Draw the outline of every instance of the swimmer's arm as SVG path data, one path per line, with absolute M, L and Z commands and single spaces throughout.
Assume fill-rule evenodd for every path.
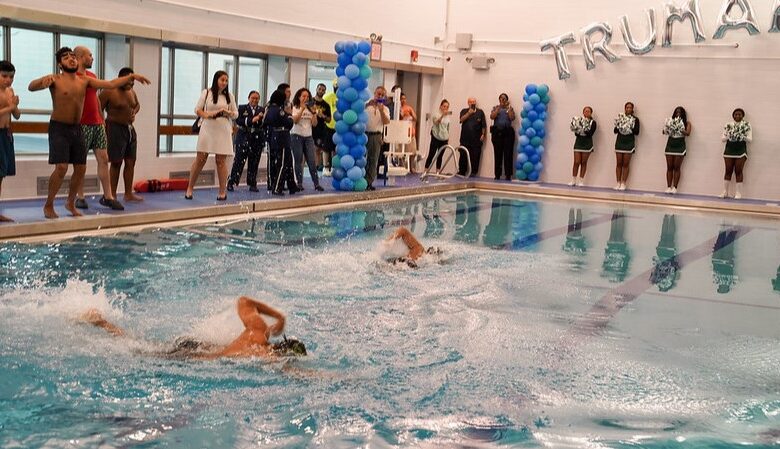
M 257 300 L 245 296 L 239 297 L 239 309 L 241 309 L 243 305 L 248 305 L 252 307 L 260 314 L 269 316 L 276 319 L 276 323 L 268 327 L 269 333 L 271 335 L 280 335 L 284 329 L 285 321 L 285 316 L 277 310 Z
M 127 84 L 132 80 L 135 80 L 143 84 L 150 84 L 150 81 L 145 77 L 138 74 L 132 73 L 109 81 L 105 80 L 91 78 L 87 78 L 88 84 L 91 87 L 97 89 L 111 89 L 118 88 Z
M 55 80 L 55 75 L 50 74 L 34 80 L 32 80 L 28 86 L 28 91 L 37 91 L 49 88 L 54 84 Z
M 408 229 L 402 227 L 397 229 L 393 237 L 396 238 L 400 238 L 406 245 L 409 249 L 409 253 L 408 257 L 413 260 L 415 260 L 421 256 L 424 252 L 424 247 L 420 243 Z

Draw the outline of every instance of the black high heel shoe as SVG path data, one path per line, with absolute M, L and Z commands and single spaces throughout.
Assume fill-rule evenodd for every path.
M 184 196 L 185 200 L 193 200 L 193 195 L 187 195 L 185 194 Z
M 215 199 L 218 201 L 226 201 L 227 199 L 227 195 L 225 195 L 221 197 L 219 196 Z

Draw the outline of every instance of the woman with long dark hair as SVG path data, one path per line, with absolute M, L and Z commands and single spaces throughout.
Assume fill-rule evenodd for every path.
M 671 194 L 676 194 L 681 174 L 681 166 L 687 151 L 685 138 L 690 135 L 692 126 L 687 117 L 687 112 L 681 105 L 674 109 L 672 117 L 668 119 L 664 127 L 663 133 L 669 136 L 666 144 L 665 153 L 667 167 L 666 176 L 667 186 L 666 193 Z
M 301 88 L 295 94 L 292 101 L 292 118 L 294 125 L 290 131 L 295 173 L 298 184 L 298 190 L 303 190 L 303 165 L 304 159 L 308 167 L 309 171 L 315 190 L 320 191 L 324 190 L 320 185 L 318 176 L 315 151 L 316 149 L 313 137 L 313 128 L 317 126 L 318 121 L 310 91 L 305 88 Z
M 209 154 L 215 154 L 216 165 L 219 184 L 218 201 L 223 201 L 227 199 L 226 187 L 228 174 L 227 157 L 233 154 L 232 129 L 232 121 L 238 117 L 238 111 L 234 97 L 228 90 L 228 74 L 221 70 L 214 73 L 211 87 L 203 91 L 197 104 L 195 111 L 200 120 L 200 128 L 196 149 L 197 153 L 191 167 L 189 182 L 184 198 L 192 200 L 194 187 L 200 174 L 208 159 Z

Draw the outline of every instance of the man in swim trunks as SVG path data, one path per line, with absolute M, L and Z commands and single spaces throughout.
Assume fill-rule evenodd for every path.
M 143 198 L 133 193 L 133 187 L 134 169 L 136 160 L 137 136 L 133 125 L 136 115 L 141 108 L 136 94 L 133 88 L 135 82 L 131 82 L 118 89 L 103 90 L 99 96 L 101 109 L 107 113 L 106 128 L 108 143 L 108 158 L 110 165 L 111 198 L 117 199 L 116 195 L 121 167 L 124 162 L 124 200 L 133 202 L 142 201 Z M 118 76 L 121 77 L 133 73 L 132 69 L 127 66 L 119 70 Z
M 15 94 L 11 86 L 13 82 L 15 74 L 15 67 L 8 61 L 0 61 L 0 189 L 5 176 L 14 176 L 16 172 L 15 167 L 15 157 L 13 141 L 10 126 L 12 117 L 18 120 L 21 114 L 18 107 L 19 99 Z M 0 215 L 0 222 L 10 222 L 14 220 L 1 214 Z
M 109 81 L 77 76 L 79 64 L 73 51 L 66 46 L 56 51 L 55 58 L 62 73 L 47 75 L 34 80 L 28 86 L 29 91 L 38 91 L 48 88 L 52 97 L 53 109 L 49 125 L 49 164 L 56 166 L 49 179 L 47 199 L 44 208 L 44 216 L 50 219 L 59 218 L 54 209 L 54 199 L 60 188 L 69 165 L 73 165 L 73 172 L 70 182 L 69 191 L 65 207 L 75 218 L 82 215 L 75 207 L 76 194 L 83 181 L 86 165 L 87 150 L 84 144 L 80 125 L 87 88 L 102 89 L 111 89 L 119 87 L 136 80 L 144 84 L 150 84 L 149 80 L 142 75 L 132 74 Z
M 272 336 L 278 336 L 283 332 L 285 323 L 285 316 L 277 310 L 257 300 L 242 296 L 237 300 L 237 312 L 245 327 L 242 333 L 230 343 L 223 347 L 208 345 L 189 339 L 177 341 L 177 348 L 162 355 L 208 360 L 225 357 L 239 358 L 248 357 L 269 357 L 279 355 L 306 355 L 306 349 L 302 342 L 292 339 L 285 338 L 282 342 L 271 344 L 268 339 Z M 103 329 L 115 336 L 126 336 L 125 331 L 112 323 L 108 322 L 97 310 L 91 309 L 81 317 L 83 321 Z M 266 315 L 275 319 L 275 323 L 268 326 L 261 315 Z

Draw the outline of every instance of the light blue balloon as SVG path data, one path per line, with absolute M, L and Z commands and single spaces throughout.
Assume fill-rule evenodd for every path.
M 533 105 L 539 104 L 541 100 L 541 98 L 538 94 L 534 93 L 534 94 L 529 95 L 529 99 L 528 101 Z
M 524 172 L 528 173 L 532 172 L 534 169 L 534 164 L 530 162 L 525 162 L 522 167 Z
M 341 144 L 337 145 L 336 150 L 338 157 L 343 156 L 349 154 L 350 154 L 350 147 L 346 146 L 348 145 Z
M 342 139 L 344 144 L 348 146 L 349 147 L 351 147 L 357 144 L 357 139 L 355 134 L 351 132 L 347 132 L 349 133 L 344 134 Z
M 529 144 L 523 147 L 523 153 L 528 154 L 526 155 L 534 154 L 536 151 L 535 147 L 533 146 L 529 143 Z
M 528 180 L 533 182 L 537 181 L 539 177 L 539 173 L 536 171 L 532 171 L 532 172 L 528 174 Z
M 364 133 L 366 129 L 366 125 L 358 120 L 356 123 L 351 126 L 351 131 L 357 135 Z
M 358 116 L 354 111 L 350 110 L 349 110 L 345 112 L 344 111 L 343 118 L 344 122 L 345 122 L 349 125 L 351 125 L 357 122 Z
M 527 118 L 528 116 L 528 111 L 524 110 L 526 109 L 521 109 L 520 114 L 521 118 Z
M 367 112 L 363 111 L 358 116 L 358 120 L 363 123 L 367 123 L 368 121 L 368 116 Z
M 543 155 L 544 151 L 545 151 L 545 147 L 541 145 L 536 148 L 537 155 L 538 153 L 540 156 Z
M 341 157 L 340 162 L 341 169 L 348 170 L 355 166 L 355 159 L 350 155 L 345 155 Z
M 366 55 L 370 54 L 371 50 L 371 45 L 369 42 L 364 40 L 365 41 L 362 41 L 358 42 L 358 52 L 360 52 Z
M 341 134 L 334 133 L 332 139 L 333 143 L 336 145 L 337 145 L 341 144 L 343 139 Z
M 538 103 L 534 108 L 537 113 L 545 112 L 547 110 L 547 106 L 543 103 Z
M 351 58 L 357 51 L 358 47 L 356 42 L 352 41 L 346 41 L 344 47 L 344 52 Z
M 333 119 L 337 121 L 343 120 L 342 119 L 342 112 L 336 111 L 337 112 L 333 113 Z
M 543 168 L 543 163 L 541 162 L 537 162 L 534 167 L 534 171 L 539 172 L 541 172 Z
M 360 77 L 367 80 L 367 79 L 371 78 L 373 72 L 370 66 L 369 65 L 365 65 L 361 67 L 360 68 Z
M 359 92 L 359 97 L 362 101 L 366 102 L 367 101 L 371 98 L 371 94 L 368 90 L 364 89 Z
M 359 77 L 360 75 L 360 68 L 354 64 L 350 64 L 345 67 L 345 76 L 349 78 L 350 79 L 354 79 Z
M 362 134 L 357 137 L 357 144 L 365 146 L 367 144 L 368 140 L 368 138 L 366 134 Z
M 358 66 L 359 67 L 361 67 L 366 64 L 367 60 L 368 60 L 367 56 L 363 53 L 357 52 L 352 58 L 352 63 Z
M 365 102 L 364 102 L 358 98 L 359 99 L 357 99 L 351 103 L 350 109 L 356 113 L 358 114 L 362 113 L 365 109 Z
M 349 131 L 349 125 L 347 124 L 342 120 L 335 123 L 335 129 L 336 133 L 340 134 L 344 134 Z
M 342 93 L 344 100 L 345 100 L 351 103 L 355 101 L 359 98 L 359 94 L 358 91 L 351 87 L 348 88 L 343 90 L 343 94 Z M 339 91 L 342 91 L 340 88 Z
M 334 49 L 336 53 L 340 53 L 344 52 L 345 42 L 343 41 L 337 41 L 334 46 Z
M 352 86 L 352 81 L 346 76 L 339 76 L 337 80 L 338 84 L 338 88 L 337 95 L 338 96 L 339 91 L 342 91 Z
M 537 132 L 540 131 L 544 130 L 545 124 L 546 123 L 542 120 L 538 119 L 534 121 L 532 126 Z
M 545 84 L 541 84 L 537 86 L 536 93 L 543 97 L 544 96 L 546 96 L 549 92 L 549 88 L 550 87 Z
M 362 172 L 360 167 L 354 166 L 347 171 L 347 177 L 350 179 L 354 182 L 362 178 Z
M 523 110 L 526 111 L 532 111 L 534 107 L 530 102 L 527 101 L 523 103 Z
M 527 179 L 527 175 L 526 172 L 521 169 L 517 170 L 515 175 L 516 179 L 521 180 L 525 180 Z
M 534 121 L 538 119 L 538 113 L 534 110 L 532 110 L 527 113 L 527 118 L 533 122 Z
M 341 180 L 340 185 L 340 189 L 344 191 L 352 191 L 354 187 L 354 182 L 350 179 L 347 177 L 345 177 Z
M 520 164 L 523 164 L 528 161 L 528 156 L 524 153 L 519 153 L 517 159 Z
M 529 101 L 529 95 L 525 93 L 524 93 L 522 98 L 524 102 Z
M 525 132 L 526 136 L 530 138 L 534 138 L 536 135 L 536 130 L 533 128 L 527 128 Z
M 519 143 L 521 146 L 525 146 L 530 144 L 530 138 L 524 134 L 521 134 L 519 138 Z
M 538 113 L 538 119 L 542 120 L 546 120 L 547 116 L 547 112 L 541 112 L 543 113 Z
M 521 127 L 522 129 L 526 129 L 532 127 L 532 120 L 528 118 L 523 118 L 521 121 Z
M 534 154 L 529 157 L 529 162 L 533 164 L 535 164 L 539 163 L 541 159 L 539 155 L 538 154 Z
M 365 156 L 358 158 L 355 161 L 355 165 L 363 169 L 364 174 L 365 173 L 365 169 L 364 169 L 367 163 L 367 160 Z
M 536 93 L 537 91 L 537 86 L 534 84 L 528 84 L 525 89 L 526 94 L 530 95 Z

